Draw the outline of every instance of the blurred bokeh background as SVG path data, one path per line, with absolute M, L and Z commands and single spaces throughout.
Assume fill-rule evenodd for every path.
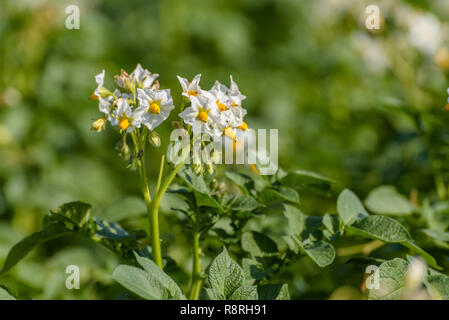
M 4 260 L 10 247 L 24 236 L 40 228 L 43 214 L 65 202 L 79 200 L 92 204 L 94 214 L 116 220 L 133 227 L 145 227 L 137 177 L 129 171 L 114 149 L 119 133 L 111 128 L 99 134 L 90 130 L 91 122 L 99 115 L 96 103 L 88 99 L 96 86 L 93 76 L 106 69 L 106 86 L 113 87 L 112 77 L 122 68 L 130 72 L 139 63 L 159 75 L 162 88 L 171 88 L 175 101 L 179 104 L 181 91 L 175 75 L 190 78 L 202 72 L 202 87 L 208 89 L 216 79 L 228 85 L 230 73 L 246 96 L 247 122 L 253 128 L 279 128 L 279 161 L 284 170 L 307 169 L 330 177 L 364 197 L 373 187 L 383 184 L 393 184 L 404 194 L 417 193 L 443 200 L 447 198 L 449 137 L 446 108 L 449 62 L 449 0 L 384 1 L 376 0 L 128 0 L 3 0 L 0 4 L 0 263 Z M 118 262 L 111 252 L 76 239 L 66 238 L 41 247 L 5 276 L 0 277 L 0 283 L 16 289 L 21 298 L 119 298 L 123 291 L 108 277 Z M 361 273 L 355 275 L 342 263 L 322 271 L 306 261 L 293 266 L 288 276 L 292 298 L 358 297 Z M 183 227 L 165 206 L 162 231 L 165 247 L 178 264 L 177 280 L 187 286 L 190 256 Z M 82 265 L 82 290 L 70 291 L 64 287 L 66 264 Z M 327 211 L 335 212 L 334 199 L 322 201 L 303 196 L 305 211 L 310 214 L 322 214 Z M 368 4 L 378 4 L 382 15 L 381 30 L 368 31 L 365 27 L 365 9 Z M 80 9 L 80 30 L 68 30 L 65 26 L 68 5 L 78 5 Z M 165 137 L 170 129 L 169 122 L 158 132 Z M 153 170 L 159 161 L 158 151 L 154 153 Z

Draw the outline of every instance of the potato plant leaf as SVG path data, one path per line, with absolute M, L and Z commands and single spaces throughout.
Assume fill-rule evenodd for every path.
M 12 296 L 9 292 L 1 287 L 0 288 L 0 300 L 16 300 L 16 298 Z
M 290 297 L 287 284 L 269 284 L 262 286 L 258 287 L 258 295 L 260 300 L 290 300 Z
M 299 240 L 297 237 L 293 237 L 294 240 L 304 253 L 306 253 L 318 266 L 323 268 L 331 264 L 335 257 L 336 253 L 334 247 L 329 243 L 325 241 L 315 241 L 317 242 L 303 241 Z
M 266 205 L 282 201 L 286 201 L 298 204 L 300 203 L 300 199 L 299 195 L 296 190 L 295 190 L 291 188 L 281 188 L 277 189 L 271 188 L 266 188 L 259 193 L 259 198 L 262 203 Z
M 249 253 L 253 256 L 260 257 L 272 255 L 278 253 L 278 249 L 276 243 L 270 238 L 264 234 L 257 232 L 254 231 L 250 232 L 244 232 L 242 236 L 242 249 Z
M 137 262 L 142 266 L 143 270 L 134 266 L 124 265 L 117 266 L 114 271 L 112 277 L 116 281 L 133 293 L 143 298 L 152 300 L 167 299 L 185 299 L 185 298 L 181 290 L 174 280 L 163 271 L 150 259 L 135 254 Z
M 51 223 L 46 226 L 40 231 L 33 233 L 27 237 L 23 239 L 14 245 L 10 250 L 6 258 L 3 268 L 0 272 L 0 274 L 4 273 L 9 270 L 13 267 L 22 259 L 35 247 L 40 244 L 52 239 L 65 235 L 72 233 L 60 224 L 56 223 Z
M 389 217 L 384 216 L 380 216 L 370 215 L 372 216 L 367 216 L 362 219 L 356 221 L 349 226 L 347 226 L 347 231 L 349 235 L 357 235 L 373 239 L 377 239 L 389 243 L 400 243 L 405 242 L 411 240 L 411 236 L 407 230 L 404 226 L 394 219 Z
M 394 258 L 396 259 L 389 260 L 381 264 L 376 272 L 379 272 L 379 288 L 374 288 L 369 290 L 368 298 L 371 300 L 394 300 L 401 299 L 403 294 L 404 284 L 404 280 L 407 269 L 408 264 L 405 260 L 398 258 Z
M 242 268 L 230 257 L 225 247 L 222 252 L 213 260 L 209 269 L 208 275 L 208 279 L 212 289 L 216 290 L 219 294 L 223 296 L 227 299 L 231 297 L 235 290 L 242 286 L 244 282 L 244 277 Z
M 375 214 L 388 215 L 402 216 L 409 215 L 413 212 L 414 208 L 408 199 L 397 191 L 395 187 L 391 186 L 381 186 L 371 191 L 365 200 L 365 204 L 368 209 Z
M 258 300 L 258 297 L 257 286 L 249 286 L 243 285 L 235 290 L 231 296 L 230 296 L 229 300 Z
M 369 215 L 362 203 L 356 195 L 349 189 L 344 189 L 339 195 L 337 201 L 337 210 L 342 220 L 345 225 L 349 225 L 355 221 L 355 220 L 363 218 Z

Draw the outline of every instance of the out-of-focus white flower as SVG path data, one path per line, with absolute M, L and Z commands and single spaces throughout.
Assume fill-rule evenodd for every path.
M 189 81 L 185 78 L 178 76 L 177 77 L 180 83 L 183 90 L 182 95 L 188 98 L 192 96 L 194 97 L 198 97 L 201 93 L 202 91 L 199 85 L 200 80 L 201 78 L 201 74 L 197 74 L 192 80 L 193 81 Z
M 190 125 L 198 132 L 207 133 L 213 136 L 221 135 L 220 129 L 219 131 L 217 127 L 219 116 L 219 110 L 214 100 L 206 98 L 204 95 L 198 98 L 192 95 L 190 97 L 191 102 L 191 106 L 186 109 L 178 115 L 184 120 L 184 122 Z
M 143 123 L 148 129 L 153 130 L 169 117 L 170 113 L 174 108 L 173 100 L 170 93 L 170 89 L 161 90 L 143 89 L 137 89 L 137 97 L 140 103 L 139 108 L 142 108 L 146 111 L 143 115 Z
M 441 43 L 441 28 L 439 20 L 431 13 L 425 13 L 417 16 L 411 24 L 409 32 L 409 39 L 411 44 L 419 50 L 424 53 L 432 55 L 436 52 L 439 47 Z
M 384 70 L 390 66 L 390 62 L 384 49 L 379 41 L 361 33 L 356 33 L 351 36 L 351 41 L 354 47 L 363 59 L 366 64 L 372 71 L 376 72 Z
M 115 119 L 110 123 L 113 125 L 118 125 L 122 131 L 131 132 L 136 128 L 140 128 L 143 121 L 143 116 L 145 112 L 144 108 L 140 107 L 135 110 L 130 106 L 127 99 L 119 98 L 117 101 L 117 108 L 114 112 Z

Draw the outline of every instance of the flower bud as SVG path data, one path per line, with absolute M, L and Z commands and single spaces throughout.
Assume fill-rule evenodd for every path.
M 180 122 L 178 121 L 172 121 L 171 124 L 174 129 L 178 129 L 183 127 L 182 126 Z
M 214 172 L 214 169 L 213 164 L 209 162 L 210 163 L 206 163 L 205 166 L 205 168 L 208 174 L 209 173 L 211 176 Z
M 92 127 L 91 129 L 97 132 L 99 132 L 103 131 L 106 125 L 106 118 L 100 117 L 102 118 L 99 118 L 92 123 Z
M 217 186 L 217 181 L 214 177 L 210 183 L 210 187 L 213 191 Z
M 116 150 L 122 158 L 127 159 L 130 155 L 130 151 L 129 147 L 126 142 L 126 135 L 124 135 L 117 143 L 115 147 Z
M 201 164 L 193 164 L 191 165 L 192 171 L 193 171 L 195 175 L 200 175 L 202 172 L 202 168 Z
M 158 133 L 154 131 L 152 131 L 148 139 L 150 143 L 153 147 L 158 148 L 161 146 L 161 141 L 160 137 Z
M 219 163 L 220 163 L 222 155 L 221 156 L 221 152 L 214 150 L 212 150 L 210 154 L 212 163 L 216 164 Z

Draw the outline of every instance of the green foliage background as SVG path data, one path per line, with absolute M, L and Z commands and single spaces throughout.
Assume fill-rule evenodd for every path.
M 231 73 L 246 96 L 247 122 L 252 128 L 279 128 L 279 163 L 286 170 L 303 169 L 318 172 L 340 182 L 330 198 L 323 200 L 307 193 L 302 194 L 303 211 L 315 216 L 335 211 L 336 195 L 345 187 L 352 188 L 363 200 L 371 189 L 382 184 L 395 185 L 400 193 L 448 207 L 448 113 L 444 111 L 449 83 L 444 51 L 449 45 L 449 7 L 445 1 L 391 1 L 309 0 L 212 0 L 46 1 L 7 0 L 0 3 L 0 263 L 14 243 L 39 228 L 44 214 L 65 202 L 79 200 L 92 204 L 94 215 L 119 220 L 130 229 L 146 229 L 145 208 L 141 201 L 137 176 L 126 169 L 114 148 L 119 135 L 116 129 L 94 134 L 89 127 L 98 113 L 96 104 L 88 99 L 95 87 L 94 76 L 105 68 L 112 86 L 112 75 L 123 69 L 131 71 L 138 62 L 153 72 L 159 73 L 162 88 L 171 88 L 175 101 L 179 106 L 181 89 L 175 75 L 191 78 L 198 72 L 203 74 L 202 87 L 209 88 L 216 79 L 226 84 Z M 125 298 L 130 296 L 109 277 L 119 261 L 112 253 L 81 238 L 65 237 L 59 241 L 48 242 L 0 279 L 0 284 L 17 289 L 20 298 L 95 299 Z M 292 298 L 359 298 L 364 268 L 345 264 L 345 258 L 337 258 L 337 263 L 322 270 L 307 259 L 301 259 L 280 276 L 289 286 Z M 177 263 L 170 271 L 182 286 L 187 286 L 191 260 L 188 234 L 166 199 L 161 217 L 163 247 Z M 435 52 L 421 51 L 410 39 L 410 31 L 401 22 L 401 13 L 409 10 L 434 16 L 439 22 L 441 39 Z M 379 4 L 383 15 L 382 30 L 371 33 L 364 28 L 364 11 L 367 4 Z M 70 264 L 80 265 L 82 272 L 81 291 L 70 291 L 65 288 L 65 267 Z M 71 4 L 79 5 L 81 12 L 81 29 L 67 31 L 65 8 Z M 274 216 L 262 217 L 259 227 L 270 235 L 280 222 Z M 205 245 L 205 259 L 209 261 L 221 251 L 221 244 L 212 239 Z M 160 153 L 155 151 L 150 166 L 155 173 Z M 170 127 L 168 122 L 158 132 L 167 140 Z M 177 119 L 174 111 L 170 119 Z

